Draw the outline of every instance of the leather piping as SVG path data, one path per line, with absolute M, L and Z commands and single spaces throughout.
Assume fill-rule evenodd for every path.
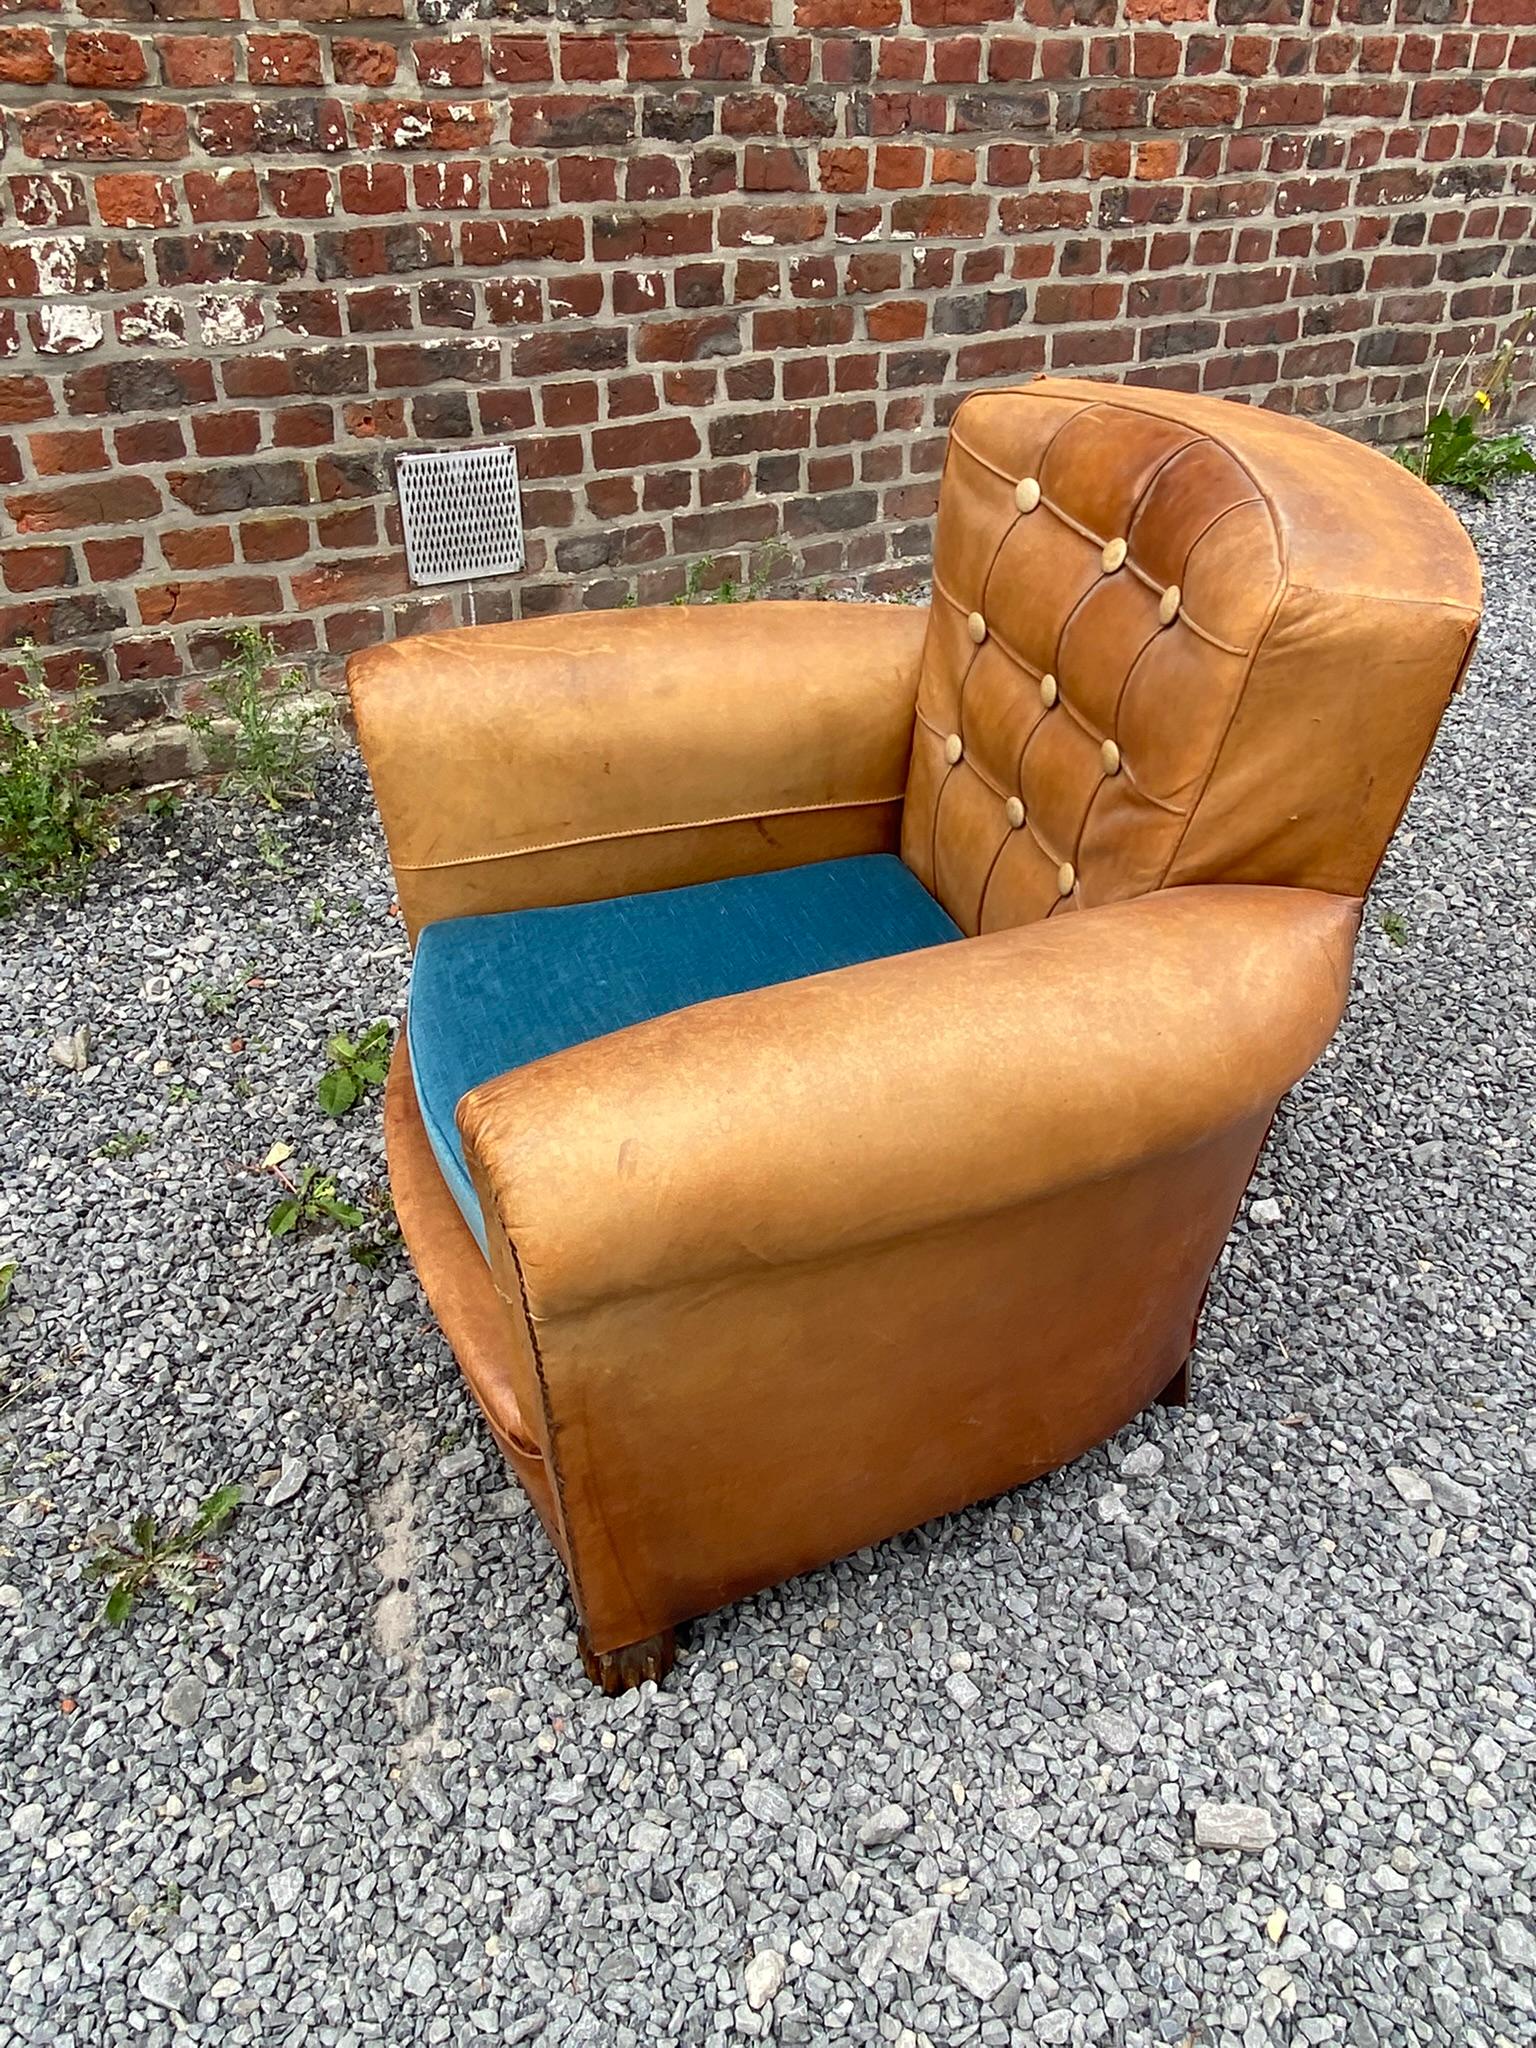
M 413 862 L 395 860 L 396 871 L 414 873 L 430 872 L 520 857 L 525 855 L 607 843 L 611 841 L 648 837 L 663 833 L 702 829 L 712 826 L 781 817 L 813 815 L 826 811 L 856 808 L 874 808 L 904 804 L 905 791 L 882 797 L 832 800 L 822 803 L 759 809 L 701 819 L 673 821 L 568 838 L 433 861 Z

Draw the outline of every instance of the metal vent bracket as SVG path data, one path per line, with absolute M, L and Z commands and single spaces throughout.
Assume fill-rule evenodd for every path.
M 515 451 L 508 445 L 405 454 L 397 457 L 397 477 L 409 574 L 413 584 L 426 585 L 460 581 L 521 570 L 524 559 L 519 483 Z

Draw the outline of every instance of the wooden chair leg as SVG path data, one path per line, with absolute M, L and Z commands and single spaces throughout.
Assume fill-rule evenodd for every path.
M 1157 1397 L 1158 1404 L 1170 1407 L 1186 1407 L 1189 1401 L 1189 1369 L 1187 1359 Z
M 660 1683 L 674 1667 L 677 1648 L 675 1632 L 670 1630 L 608 1652 L 598 1653 L 591 1648 L 584 1629 L 578 1629 L 578 1645 L 582 1665 L 587 1677 L 606 1695 L 613 1696 L 632 1689 L 647 1680 Z

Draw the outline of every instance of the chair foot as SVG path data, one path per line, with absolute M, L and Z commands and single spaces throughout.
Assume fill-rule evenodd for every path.
M 1187 1359 L 1157 1397 L 1158 1404 L 1168 1407 L 1186 1407 L 1189 1402 L 1189 1369 Z
M 608 1652 L 598 1653 L 592 1650 L 584 1629 L 578 1629 L 578 1646 L 582 1665 L 587 1677 L 606 1695 L 613 1696 L 635 1688 L 648 1679 L 659 1684 L 673 1668 L 677 1651 L 675 1631 L 669 1630 Z

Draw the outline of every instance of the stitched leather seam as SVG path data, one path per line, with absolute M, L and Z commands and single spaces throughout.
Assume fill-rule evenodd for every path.
M 1016 769 L 1019 787 L 1011 792 L 999 785 L 967 755 L 964 764 L 1001 798 L 1022 793 L 1022 774 L 1025 755 L 1031 742 L 1046 721 L 1044 716 L 1037 719 L 1022 743 Z M 1122 766 L 1121 775 L 1144 801 L 1171 816 L 1182 818 L 1188 815 L 1175 804 L 1157 797 L 1138 783 L 1132 770 Z M 1064 711 L 1081 732 L 1097 746 L 1102 746 L 1103 738 L 1065 696 L 1059 696 L 1055 708 Z M 1028 675 L 1037 675 L 1032 665 L 1016 656 L 1000 636 L 994 636 L 1005 653 Z M 918 709 L 917 719 L 931 735 L 941 740 L 946 737 L 922 709 Z
M 859 799 L 832 800 L 821 804 L 778 807 L 712 817 L 659 823 L 434 861 L 394 863 L 397 872 L 423 873 L 516 858 L 541 852 L 563 850 L 726 824 L 781 817 L 806 816 L 843 809 L 883 807 L 904 802 L 905 791 L 888 796 Z
M 1006 802 L 1007 793 L 987 774 L 968 759 L 948 770 L 945 777 L 945 785 L 961 766 L 965 767 L 995 795 Z M 1058 866 L 1062 863 L 1049 849 L 1038 831 L 1031 821 L 1031 814 L 1026 810 L 1025 824 L 1018 828 L 1010 828 L 1010 837 L 1014 829 L 1027 830 L 1046 857 Z M 920 714 L 920 721 L 931 736 L 937 739 L 943 737 L 927 718 Z
M 1094 533 L 1065 511 L 1052 500 L 1042 495 L 1036 510 L 1047 509 L 1056 517 L 1058 521 L 1101 552 L 1106 543 L 1104 539 Z M 1189 631 L 1220 651 L 1239 656 L 1243 656 L 1249 653 L 1250 649 L 1227 642 L 1208 628 L 1201 625 L 1193 619 L 1181 608 L 1178 621 Z M 1129 571 L 1148 591 L 1161 595 L 1163 586 L 1157 582 L 1128 555 L 1119 573 Z M 993 464 L 982 457 L 959 436 L 952 426 L 950 438 L 962 451 L 1005 482 L 1016 481 L 1009 478 Z M 1165 466 L 1192 447 L 1200 444 L 1198 440 L 1183 444 L 1160 463 L 1149 481 L 1148 489 Z M 959 601 L 935 575 L 933 579 L 933 590 L 943 597 L 954 609 L 969 609 L 962 606 Z M 1256 490 L 1253 497 L 1237 500 L 1223 509 L 1223 513 L 1217 515 L 1218 519 L 1227 511 L 1239 509 L 1243 505 L 1265 502 L 1262 494 Z M 1017 514 L 1013 523 L 1004 532 L 1004 541 L 1009 536 L 1020 518 L 1033 515 Z M 1049 453 L 1049 442 L 1040 460 L 1043 468 L 1045 455 Z M 1206 528 L 1191 544 L 1191 549 L 1204 535 Z M 1097 587 L 1100 579 L 1096 578 L 1093 584 L 1089 585 L 1089 591 Z M 1200 438 L 1213 441 L 1214 445 L 1222 445 L 1214 442 L 1214 437 L 1207 435 Z M 1069 422 L 1064 422 L 1056 431 L 1060 433 Z M 1135 512 L 1134 509 L 1127 527 L 1134 522 Z M 1142 501 L 1138 501 L 1137 511 Z
M 1005 528 L 982 579 L 982 605 L 985 613 L 990 583 L 1006 541 L 1026 517 L 1033 517 L 1016 509 L 1013 519 Z M 1068 426 L 1082 415 L 1075 413 L 1059 423 L 1050 436 L 1041 452 L 1038 465 L 1043 469 L 1057 441 Z M 976 905 L 976 929 L 980 929 L 984 913 L 987 889 L 997 862 L 995 858 L 984 879 Z M 1021 662 L 1006 641 L 999 639 L 998 643 L 1017 665 L 1028 670 L 1028 665 Z M 1023 757 L 1034 731 L 1038 729 L 1039 720 L 1026 738 L 1020 756 L 1020 770 L 1022 770 Z M 1039 842 L 1026 812 L 1025 825 Z M 1051 509 L 1056 516 L 1066 519 L 1053 505 Z M 963 450 L 966 446 L 962 438 L 960 444 Z M 1059 652 L 1060 637 L 1058 633 L 1057 646 Z M 1070 525 L 1076 522 L 1066 521 Z
M 496 1220 L 507 1243 L 518 1285 L 520 1303 L 515 1305 L 493 1281 L 493 1288 L 511 1313 L 518 1313 L 519 1307 L 527 1328 L 543 1412 L 544 1432 L 548 1453 L 544 1460 L 554 1494 L 565 1539 L 566 1563 L 578 1610 L 584 1616 L 587 1608 L 571 1525 L 566 1509 L 565 1490 L 555 1446 L 547 1377 L 537 1330 L 537 1319 L 531 1311 L 521 1259 L 514 1240 L 500 1215 L 499 1203 Z

